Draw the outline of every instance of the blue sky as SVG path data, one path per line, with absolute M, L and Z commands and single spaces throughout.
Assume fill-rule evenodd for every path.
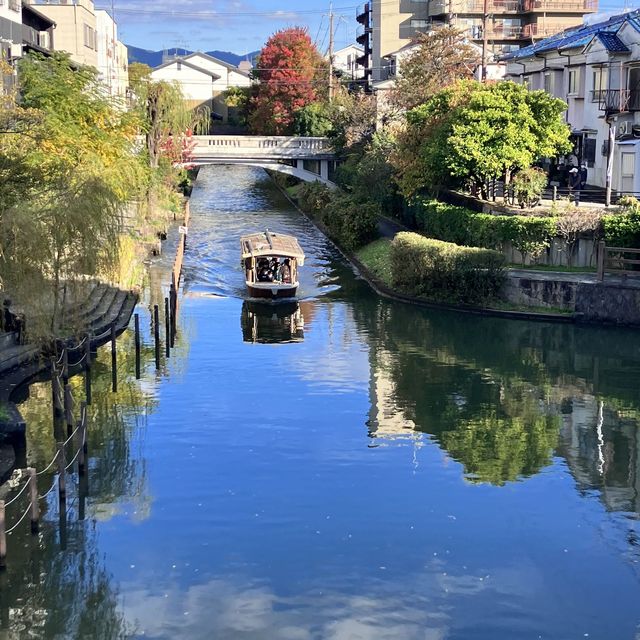
M 311 36 L 323 50 L 328 46 L 328 18 L 329 0 L 113 0 L 120 39 L 127 44 L 155 50 L 179 46 L 194 50 L 227 50 L 240 54 L 260 49 L 267 38 L 275 31 L 286 26 L 297 25 L 307 26 Z M 336 18 L 335 38 L 338 49 L 355 38 L 355 7 L 359 4 L 359 0 L 334 0 L 334 11 L 341 18 Z M 96 7 L 111 10 L 112 0 L 96 0 Z
M 110 10 L 113 2 L 121 40 L 128 44 L 154 50 L 173 47 L 182 47 L 192 50 L 226 50 L 241 54 L 260 49 L 267 38 L 275 31 L 286 26 L 301 25 L 308 27 L 310 34 L 323 52 L 328 46 L 328 20 L 329 0 L 96 0 L 96 7 Z M 337 15 L 335 33 L 337 49 L 351 42 L 356 35 L 355 8 L 362 0 L 333 0 L 334 10 Z M 624 8 L 624 0 L 600 0 L 601 11 L 607 11 Z M 627 8 L 635 7 L 627 1 Z

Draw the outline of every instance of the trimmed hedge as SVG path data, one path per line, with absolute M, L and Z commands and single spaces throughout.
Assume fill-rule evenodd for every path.
M 513 247 L 522 253 L 534 256 L 539 254 L 551 245 L 552 238 L 557 235 L 557 218 L 551 217 L 546 218 L 525 216 L 495 215 L 474 212 L 464 207 L 451 205 L 435 200 L 422 199 L 416 202 L 416 226 L 429 237 L 455 244 L 501 250 L 508 241 Z
M 632 248 L 640 248 L 640 210 L 636 208 L 631 208 L 623 213 L 604 215 L 602 221 L 605 242 L 608 246 Z
M 377 206 L 369 202 L 359 203 L 352 195 L 336 190 L 331 195 L 331 199 L 320 215 L 320 219 L 326 228 L 329 234 L 339 245 L 348 250 L 354 250 L 367 244 L 377 237 L 377 226 L 379 211 Z
M 496 297 L 504 281 L 504 268 L 505 258 L 500 252 L 482 248 L 462 246 L 425 237 L 419 234 L 408 232 L 402 232 L 397 234 L 391 245 L 391 267 L 393 284 L 406 294 L 424 297 L 438 301 L 474 304 L 483 304 Z

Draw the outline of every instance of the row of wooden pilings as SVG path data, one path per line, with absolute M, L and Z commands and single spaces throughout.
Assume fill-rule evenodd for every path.
M 0 571 L 6 569 L 7 555 L 7 538 L 29 515 L 32 536 L 39 532 L 41 510 L 40 505 L 57 486 L 59 507 L 61 540 L 66 539 L 67 489 L 67 475 L 73 472 L 73 466 L 77 463 L 79 505 L 78 514 L 80 520 L 84 520 L 85 502 L 88 492 L 87 455 L 88 408 L 92 403 L 91 371 L 92 367 L 92 347 L 108 338 L 111 345 L 111 364 L 112 392 L 118 392 L 117 347 L 117 328 L 114 322 L 104 334 L 96 336 L 86 334 L 80 343 L 72 347 L 63 346 L 58 356 L 50 359 L 52 399 L 54 424 L 66 423 L 66 439 L 57 441 L 55 455 L 46 467 L 39 471 L 30 466 L 24 472 L 25 482 L 16 495 L 9 501 L 0 500 Z M 188 200 L 185 206 L 185 223 L 182 229 L 172 271 L 169 296 L 164 298 L 164 333 L 165 355 L 168 359 L 177 334 L 178 292 L 186 244 L 187 227 L 190 215 Z M 81 366 L 84 372 L 85 401 L 81 401 L 79 418 L 75 421 L 74 410 L 76 403 L 69 381 L 71 370 L 76 370 Z M 152 323 L 156 371 L 160 369 L 162 348 L 160 307 L 155 303 L 152 313 Z M 140 318 L 138 312 L 134 316 L 135 378 L 141 379 L 141 349 Z M 8 528 L 6 518 L 7 509 L 28 492 L 27 507 L 14 524 Z M 50 487 L 43 495 L 39 493 L 38 478 L 53 469 L 56 474 Z M 71 443 L 75 451 L 67 463 L 67 448 Z M 70 364 L 70 359 L 81 352 L 82 357 L 76 357 Z

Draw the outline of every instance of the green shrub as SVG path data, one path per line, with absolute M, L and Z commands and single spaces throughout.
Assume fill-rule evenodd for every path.
M 463 207 L 451 205 L 434 200 L 419 200 L 416 209 L 416 226 L 428 236 L 436 239 L 461 245 L 503 250 L 506 243 L 510 242 L 514 248 L 526 256 L 536 257 L 549 247 L 553 238 L 557 233 L 557 218 L 549 217 L 545 218 L 526 216 L 497 215 L 477 213 Z
M 377 234 L 377 225 L 379 210 L 369 202 L 362 203 L 357 201 L 350 195 L 334 190 L 330 202 L 321 214 L 321 220 L 334 240 L 347 250 L 354 250 L 366 244 L 375 238 Z
M 518 172 L 513 180 L 513 186 L 515 195 L 521 207 L 530 206 L 534 206 L 540 201 L 543 191 L 547 185 L 548 179 L 546 172 L 541 169 L 534 167 L 529 167 Z
M 305 211 L 311 213 L 315 213 L 321 211 L 327 206 L 331 199 L 331 189 L 324 184 L 318 181 L 306 182 L 300 186 L 297 196 L 300 207 Z
M 410 232 L 402 232 L 397 234 L 391 245 L 391 267 L 393 284 L 405 293 L 440 301 L 474 304 L 483 304 L 495 298 L 503 284 L 505 259 L 502 254 L 494 250 L 462 246 L 429 238 Z
M 640 248 L 640 204 L 635 198 L 629 197 L 620 200 L 620 203 L 623 207 L 620 213 L 602 216 L 602 221 L 605 243 L 610 246 L 633 248 Z

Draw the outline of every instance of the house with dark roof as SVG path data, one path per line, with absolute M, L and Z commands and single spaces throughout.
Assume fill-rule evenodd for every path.
M 159 66 L 153 69 L 151 77 L 157 81 L 177 82 L 187 103 L 190 108 L 207 107 L 211 110 L 212 116 L 219 120 L 227 121 L 230 114 L 224 99 L 224 93 L 231 87 L 250 87 L 251 79 L 248 72 L 204 53 L 197 52 L 184 56 L 174 56 L 168 59 Z
M 507 79 L 524 84 L 533 90 L 543 90 L 567 102 L 566 121 L 571 127 L 574 150 L 568 159 L 588 166 L 588 184 L 605 187 L 607 183 L 607 165 L 610 154 L 612 159 L 611 187 L 619 192 L 640 192 L 640 9 L 615 15 L 588 16 L 583 25 L 572 28 L 503 56 L 502 60 L 507 64 Z M 614 140 L 610 153 L 610 140 Z

